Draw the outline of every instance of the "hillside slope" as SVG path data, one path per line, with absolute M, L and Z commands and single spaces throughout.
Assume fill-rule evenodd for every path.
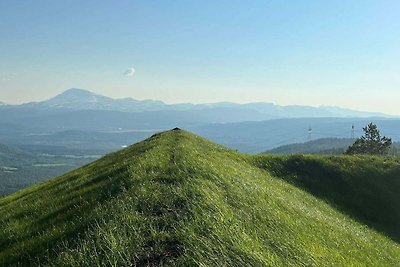
M 396 157 L 362 156 L 327 156 L 305 155 L 282 156 L 264 155 L 259 155 L 251 158 L 252 162 L 257 166 L 263 168 L 273 175 L 301 188 L 326 201 L 336 208 L 350 215 L 359 221 L 382 232 L 400 243 L 400 230 L 399 226 L 400 216 L 400 158 Z
M 278 266 L 303 265 L 326 266 L 396 266 L 400 260 L 400 249 L 397 243 L 353 220 L 317 198 L 253 165 L 247 156 L 239 154 L 184 131 L 174 130 L 158 134 L 142 142 L 115 153 L 63 176 L 0 199 L 0 265 L 90 266 L 148 266 L 169 265 L 192 266 Z

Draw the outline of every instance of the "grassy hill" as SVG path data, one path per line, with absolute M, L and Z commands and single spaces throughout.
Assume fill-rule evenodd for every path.
M 21 191 L 0 199 L 0 265 L 80 266 L 158 266 L 163 265 L 196 266 L 395 266 L 400 262 L 400 247 L 396 242 L 360 222 L 354 217 L 343 212 L 298 186 L 276 177 L 284 164 L 264 156 L 260 158 L 242 155 L 184 131 L 176 130 L 158 134 L 148 139 L 53 180 Z M 391 162 L 389 168 L 398 171 L 399 163 Z
M 251 158 L 255 165 L 266 170 L 270 173 L 322 199 L 360 222 L 378 230 L 400 243 L 400 230 L 399 226 L 400 218 L 400 158 L 394 157 L 362 156 L 327 156 L 305 155 L 283 156 L 262 155 Z

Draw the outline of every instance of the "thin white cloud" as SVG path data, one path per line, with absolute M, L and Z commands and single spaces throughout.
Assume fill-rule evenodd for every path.
M 130 77 L 134 76 L 135 72 L 135 70 L 132 66 L 132 68 L 128 68 L 123 74 L 125 75 L 123 76 Z

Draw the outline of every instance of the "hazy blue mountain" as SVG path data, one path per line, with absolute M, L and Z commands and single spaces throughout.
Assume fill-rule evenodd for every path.
M 224 114 L 226 120 L 222 122 L 228 122 L 244 120 L 255 120 L 253 121 L 281 118 L 320 117 L 389 117 L 391 116 L 381 113 L 365 112 L 346 109 L 338 107 L 329 107 L 327 106 L 315 107 L 296 105 L 283 106 L 270 103 L 253 103 L 241 104 L 226 102 L 199 104 L 184 103 L 180 104 L 167 104 L 161 101 L 153 100 L 138 100 L 131 98 L 116 99 L 96 94 L 86 90 L 72 88 L 48 100 L 40 102 L 35 102 L 19 105 L 10 105 L 2 106 L 2 109 L 10 109 L 21 108 L 28 112 L 38 110 L 67 110 L 71 111 L 82 110 L 103 110 L 133 112 L 158 111 L 202 111 L 211 110 L 215 113 L 215 109 L 222 110 L 228 110 L 233 114 Z M 241 118 L 235 119 L 240 112 L 248 114 L 253 113 L 251 118 Z
M 315 107 L 296 105 L 283 106 L 277 105 L 270 103 L 251 103 L 247 104 L 243 104 L 242 106 L 252 109 L 256 110 L 264 114 L 268 114 L 272 117 L 281 118 L 290 118 L 313 117 L 387 117 L 388 115 L 381 113 L 368 112 L 358 111 L 336 107 L 320 106 L 322 107 Z
M 155 132 L 177 127 L 189 129 L 212 140 L 243 152 L 258 153 L 286 144 L 306 142 L 308 138 L 307 131 L 309 127 L 313 128 L 312 139 L 331 137 L 349 138 L 351 134 L 351 124 L 355 124 L 357 130 L 356 135 L 362 135 L 362 127 L 371 121 L 375 121 L 384 133 L 397 140 L 400 133 L 400 120 L 379 118 L 360 118 L 362 117 L 382 114 L 367 113 L 331 107 L 281 106 L 270 103 L 259 103 L 239 104 L 226 102 L 206 104 L 193 104 L 187 103 L 170 105 L 159 101 L 126 99 L 115 99 L 95 94 L 89 91 L 80 89 L 71 89 L 46 101 L 29 103 L 21 105 L 10 105 L 0 106 L 0 143 L 16 146 L 38 153 L 84 155 L 103 154 L 117 149 L 124 145 L 142 140 Z M 351 115 L 358 116 L 358 118 L 347 118 Z M 341 118 L 332 116 L 339 113 Z
M 87 130 L 106 131 L 122 129 L 125 130 L 162 130 L 177 126 L 184 127 L 191 127 L 211 123 L 219 123 L 236 122 L 252 120 L 262 120 L 262 116 L 258 112 L 251 110 L 240 110 L 228 108 L 212 108 L 204 110 L 195 110 L 181 111 L 173 110 L 157 111 L 135 112 L 126 112 L 107 110 L 57 110 L 53 112 L 24 109 L 10 109 L 0 110 L 0 123 L 4 123 L 21 125 L 29 128 L 31 132 L 41 132 L 50 133 L 58 131 L 71 130 Z
M 130 98 L 115 99 L 93 93 L 89 91 L 81 89 L 72 88 L 48 100 L 40 102 L 33 102 L 21 105 L 21 106 L 26 107 L 46 109 L 58 109 L 81 110 L 102 110 L 125 111 L 138 111 L 159 110 L 163 110 L 166 104 L 160 101 L 148 100 L 137 100 Z

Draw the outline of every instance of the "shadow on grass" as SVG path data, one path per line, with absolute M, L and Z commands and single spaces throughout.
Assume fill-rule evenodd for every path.
M 36 211 L 38 216 L 26 223 L 26 227 L 29 227 L 30 231 L 21 233 L 3 239 L 0 243 L 0 250 L 8 250 L 11 252 L 14 250 L 24 249 L 24 253 L 11 253 L 6 262 L 2 262 L 3 265 L 21 264 L 24 266 L 29 266 L 31 259 L 42 257 L 43 251 L 47 251 L 49 258 L 55 257 L 56 253 L 55 249 L 61 242 L 70 241 L 76 242 L 79 238 L 96 220 L 96 214 L 93 214 L 93 210 L 122 193 L 129 182 L 128 180 L 129 176 L 125 167 L 109 171 L 103 172 L 103 175 L 93 174 L 96 178 L 76 185 L 64 192 L 65 199 L 53 199 L 54 203 L 45 211 Z M 23 220 L 22 216 L 26 216 L 32 207 L 28 206 L 19 208 L 23 210 L 22 214 L 13 214 L 8 220 Z M 43 197 L 53 196 L 60 189 L 56 188 L 48 188 L 48 192 Z M 12 244 L 26 244 L 22 247 L 16 247 Z M 64 229 L 54 233 L 53 229 Z M 84 191 L 80 191 L 81 188 L 90 189 Z M 110 180 L 108 177 L 114 177 Z M 52 199 L 47 202 L 51 203 Z
M 395 164 L 388 164 L 384 160 L 363 158 L 339 157 L 325 157 L 296 155 L 285 157 L 270 157 L 258 158 L 253 162 L 260 167 L 265 169 L 273 175 L 282 179 L 304 190 L 325 201 L 338 210 L 349 215 L 361 223 L 369 226 L 382 233 L 398 243 L 400 243 L 400 228 L 398 227 L 400 220 L 400 166 Z

